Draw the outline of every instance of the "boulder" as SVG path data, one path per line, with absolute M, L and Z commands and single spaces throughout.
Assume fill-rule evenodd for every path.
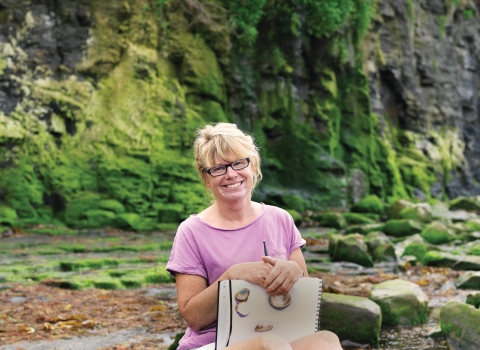
M 375 195 L 370 195 L 362 199 L 353 205 L 351 209 L 352 212 L 363 213 L 373 213 L 381 215 L 384 213 L 384 203 Z
M 357 233 L 365 235 L 369 233 L 370 232 L 379 231 L 383 231 L 385 226 L 383 223 L 372 223 L 374 224 L 355 225 L 349 226 L 345 231 L 345 233 L 349 234 L 350 233 Z
M 431 206 L 427 203 L 419 203 L 404 209 L 399 213 L 400 219 L 414 220 L 426 223 L 432 222 L 432 210 Z
M 99 204 L 99 208 L 105 210 L 113 212 L 116 214 L 121 214 L 125 212 L 125 208 L 124 205 L 116 200 L 112 199 L 104 199 L 106 200 L 101 200 Z
M 421 235 L 427 242 L 434 244 L 444 244 L 452 241 L 456 239 L 456 236 L 453 231 L 449 229 L 442 223 L 438 221 L 434 221 L 427 226 L 422 230 Z
M 480 290 L 480 271 L 467 271 L 464 273 L 456 279 L 455 284 L 457 288 L 462 289 L 469 289 Z
M 461 196 L 454 199 L 450 202 L 449 207 L 450 210 L 460 210 L 475 211 L 479 211 L 480 213 L 480 202 L 476 199 L 478 198 L 470 197 L 465 197 Z
M 480 291 L 474 291 L 467 295 L 466 303 L 470 305 L 473 305 L 476 309 L 480 308 Z
M 398 237 L 402 237 L 416 234 L 422 232 L 422 226 L 418 221 L 402 219 L 393 219 L 387 221 L 383 231 L 388 235 Z
M 104 210 L 98 209 L 93 209 L 85 212 L 83 217 L 86 221 L 88 227 L 93 228 L 99 228 L 111 226 L 114 222 L 115 218 L 115 213 L 111 211 Z
M 453 350 L 478 349 L 480 342 L 480 310 L 476 309 L 472 306 L 455 300 L 452 300 L 443 305 L 440 311 L 440 323 L 441 329 L 448 343 L 448 348 Z
M 422 261 L 423 265 L 428 266 L 445 267 L 449 267 L 455 270 L 469 270 L 480 271 L 480 256 L 462 255 L 456 255 L 444 252 L 438 251 L 428 251 L 424 256 Z
M 404 251 L 407 246 L 414 242 L 423 243 L 425 243 L 425 241 L 419 234 L 415 234 L 407 237 L 402 240 L 402 241 L 395 243 L 395 252 L 397 257 L 400 257 L 404 255 Z
M 374 286 L 370 293 L 369 298 L 380 306 L 382 310 L 382 326 L 412 325 L 426 322 L 428 317 L 427 308 L 429 299 L 421 287 L 414 283 L 407 281 L 397 279 L 380 283 Z
M 449 211 L 440 219 L 448 219 L 454 222 L 462 222 L 470 220 L 475 218 L 477 216 L 473 213 L 471 213 L 464 210 L 457 210 L 453 211 Z
M 363 240 L 363 236 L 356 234 L 351 234 L 344 236 L 334 237 L 334 241 L 331 240 L 329 243 L 329 254 L 331 251 L 331 257 L 332 261 L 343 261 L 352 262 L 361 265 L 365 267 L 373 267 L 374 265 L 373 261 L 368 251 L 368 247 Z M 330 244 L 335 244 L 330 250 Z
M 359 213 L 355 213 L 347 212 L 348 213 L 343 213 L 343 217 L 344 217 L 348 225 L 363 224 L 370 224 L 374 222 L 373 220 L 368 217 L 364 215 Z
M 469 228 L 470 231 L 480 231 L 480 219 L 478 218 L 474 218 L 476 219 L 472 219 L 466 222 L 465 221 L 465 225 Z
M 448 205 L 443 202 L 438 202 L 432 206 L 432 217 L 436 219 L 440 219 L 445 217 L 449 212 Z
M 400 219 L 400 212 L 403 210 L 414 206 L 414 204 L 406 200 L 401 199 L 396 201 L 396 202 L 392 204 L 388 212 L 388 218 L 391 219 Z
M 397 259 L 393 245 L 390 239 L 382 232 L 376 231 L 368 233 L 364 238 L 364 241 L 367 245 L 369 252 L 375 262 L 388 261 L 397 261 Z
M 412 242 L 407 246 L 406 246 L 402 256 L 415 256 L 416 260 L 416 262 L 422 262 L 424 257 L 427 252 L 432 250 L 436 251 L 440 250 L 439 248 L 434 245 L 424 242 Z
M 338 336 L 340 340 L 348 340 L 359 343 L 365 344 L 367 343 L 377 347 L 378 344 L 382 319 L 381 309 L 376 303 L 366 298 L 361 297 L 327 293 L 322 293 L 320 329 L 332 331 Z
M 325 213 L 319 214 L 313 217 L 314 220 L 319 222 L 320 227 L 329 227 L 339 229 L 344 229 L 347 225 L 347 223 L 345 219 L 342 215 L 343 214 L 332 212 L 327 212 L 329 213 Z

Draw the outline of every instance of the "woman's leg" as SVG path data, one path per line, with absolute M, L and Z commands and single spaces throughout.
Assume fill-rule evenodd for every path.
M 342 350 L 340 342 L 338 338 L 334 333 L 327 331 L 320 331 L 318 332 L 304 337 L 296 340 L 290 343 L 291 347 L 295 350 Z
M 231 350 L 292 350 L 292 347 L 282 338 L 274 334 L 266 334 L 264 335 L 260 335 L 256 337 L 245 340 L 228 346 L 226 349 Z

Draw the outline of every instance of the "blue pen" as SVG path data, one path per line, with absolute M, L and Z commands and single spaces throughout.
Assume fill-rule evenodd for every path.
M 267 256 L 268 256 L 268 253 L 265 240 L 263 240 L 264 250 L 264 255 Z

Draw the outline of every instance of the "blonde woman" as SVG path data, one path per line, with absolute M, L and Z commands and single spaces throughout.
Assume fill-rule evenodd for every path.
M 194 144 L 195 166 L 213 200 L 211 205 L 203 211 L 186 219 L 178 228 L 167 269 L 176 279 L 179 310 L 188 326 L 187 330 L 179 345 L 178 350 L 202 349 L 214 349 L 217 311 L 217 281 L 229 279 L 242 279 L 261 286 L 271 295 L 287 293 L 298 279 L 308 275 L 301 249 L 305 244 L 290 215 L 282 209 L 252 201 L 252 192 L 262 177 L 259 152 L 251 136 L 244 133 L 235 124 L 219 123 L 199 130 Z M 277 335 L 262 335 L 230 345 L 227 349 L 235 350 L 246 349 L 250 350 L 265 349 L 342 350 L 337 335 L 327 331 L 321 331 L 289 343 Z M 269 248 L 269 256 L 263 256 L 263 239 Z

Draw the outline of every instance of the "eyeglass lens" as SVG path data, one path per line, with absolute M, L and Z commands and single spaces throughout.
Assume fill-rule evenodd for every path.
M 217 176 L 225 174 L 227 171 L 228 166 L 231 166 L 233 170 L 240 170 L 247 167 L 249 164 L 249 160 L 250 159 L 246 158 L 245 159 L 241 159 L 234 162 L 230 164 L 222 165 L 217 166 L 212 168 L 207 171 L 213 176 Z

